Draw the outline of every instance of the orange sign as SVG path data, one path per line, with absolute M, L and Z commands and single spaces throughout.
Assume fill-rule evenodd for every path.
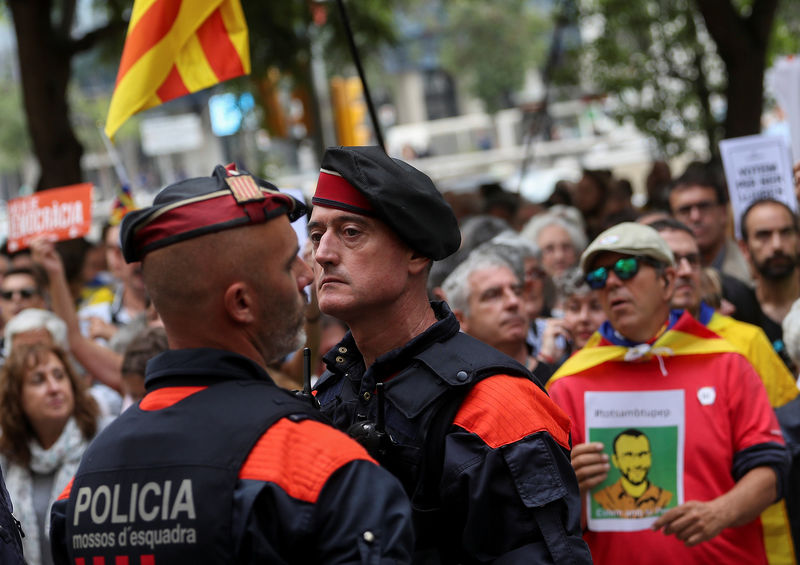
M 28 247 L 30 240 L 37 236 L 44 235 L 54 236 L 58 241 L 77 238 L 87 234 L 90 230 L 91 222 L 92 183 L 82 183 L 38 192 L 33 195 L 9 200 L 8 205 L 9 228 L 8 249 L 12 253 Z

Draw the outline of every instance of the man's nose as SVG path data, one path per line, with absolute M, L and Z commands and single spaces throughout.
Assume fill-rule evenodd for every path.
M 336 261 L 337 255 L 335 251 L 333 239 L 329 234 L 326 233 L 321 235 L 319 240 L 313 252 L 313 257 L 315 261 L 321 265 L 328 263 L 332 263 Z

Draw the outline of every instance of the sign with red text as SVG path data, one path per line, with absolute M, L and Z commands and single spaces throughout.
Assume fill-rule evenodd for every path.
M 29 196 L 9 200 L 8 205 L 9 230 L 8 239 L 8 250 L 12 253 L 27 248 L 32 238 L 42 235 L 48 235 L 59 241 L 77 238 L 85 235 L 90 231 L 91 223 L 92 183 L 82 183 L 73 185 L 41 191 Z

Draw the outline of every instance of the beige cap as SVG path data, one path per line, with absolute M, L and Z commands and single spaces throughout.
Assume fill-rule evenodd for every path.
M 591 243 L 583 253 L 580 260 L 580 268 L 585 273 L 589 270 L 595 257 L 601 252 L 614 252 L 631 255 L 646 256 L 671 266 L 675 265 L 674 256 L 671 250 L 657 231 L 648 226 L 632 222 L 623 222 L 604 231 Z

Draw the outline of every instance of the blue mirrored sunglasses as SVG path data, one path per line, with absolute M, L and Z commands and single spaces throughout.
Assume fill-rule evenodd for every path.
M 589 287 L 595 290 L 601 289 L 605 287 L 608 277 L 609 271 L 613 270 L 616 276 L 621 280 L 626 281 L 631 279 L 638 273 L 641 263 L 647 263 L 654 266 L 659 265 L 656 261 L 647 257 L 639 256 L 632 256 L 618 259 L 613 265 L 601 267 L 595 269 L 586 274 L 585 280 Z

